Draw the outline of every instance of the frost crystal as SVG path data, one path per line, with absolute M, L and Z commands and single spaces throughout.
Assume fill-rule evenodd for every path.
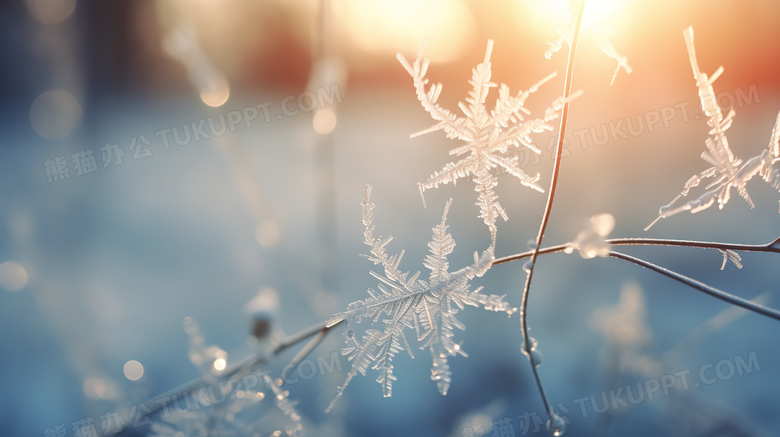
M 575 240 L 567 245 L 565 252 L 569 254 L 574 250 L 578 250 L 581 256 L 586 259 L 590 259 L 597 256 L 604 257 L 608 257 L 611 250 L 611 244 L 604 240 L 614 228 L 615 224 L 614 217 L 610 214 L 599 214 L 591 217 L 590 221 L 584 230 L 580 231 Z
M 175 414 L 168 414 L 167 409 L 163 417 L 153 423 L 148 437 L 166 437 L 199 436 L 224 437 L 266 435 L 281 436 L 283 429 L 285 437 L 302 437 L 304 433 L 301 416 L 294 408 L 297 403 L 288 398 L 289 393 L 276 385 L 267 374 L 263 374 L 258 382 L 258 376 L 264 372 L 252 374 L 260 369 L 246 367 L 232 376 L 231 380 L 224 382 L 217 378 L 222 371 L 214 372 L 214 362 L 227 359 L 227 354 L 217 346 L 204 346 L 204 339 L 194 318 L 188 317 L 184 319 L 184 331 L 190 336 L 190 349 L 188 354 L 192 363 L 201 370 L 205 384 L 189 393 L 185 392 L 178 397 L 174 394 L 172 404 L 176 409 Z M 259 388 L 264 386 L 274 394 L 275 406 L 266 399 L 266 392 L 253 390 L 254 385 L 247 385 L 253 377 Z M 230 384 L 240 379 L 244 384 Z
M 531 345 L 531 353 L 529 354 L 526 347 L 526 343 L 524 340 L 521 344 L 521 352 L 529 358 L 529 361 L 533 356 L 533 361 L 536 367 L 540 366 L 542 362 L 542 355 L 538 348 L 538 342 L 532 337 L 529 338 Z
M 720 270 L 724 270 L 728 260 L 730 259 L 735 266 L 739 269 L 742 269 L 743 265 L 741 263 L 742 258 L 739 254 L 731 250 L 725 249 L 719 249 L 723 255 L 722 264 Z
M 608 38 L 605 37 L 599 44 L 599 46 L 603 52 L 607 54 L 610 57 L 615 59 L 618 63 L 614 73 L 611 80 L 610 85 L 614 83 L 616 77 L 621 67 L 623 67 L 627 74 L 629 74 L 634 70 L 629 66 L 627 57 L 623 56 L 620 56 L 612 45 Z
M 274 394 L 276 406 L 284 413 L 284 415 L 289 417 L 293 424 L 286 426 L 286 432 L 288 436 L 298 435 L 302 435 L 303 429 L 301 422 L 301 417 L 295 408 L 299 401 L 291 401 L 289 398 L 289 391 L 283 390 L 271 379 L 269 375 L 265 374 L 263 376 L 266 386 L 271 388 Z
M 565 431 L 566 426 L 566 422 L 556 413 L 552 413 L 546 424 L 548 430 L 552 435 L 557 437 L 563 435 Z
M 747 182 L 758 174 L 775 188 L 780 189 L 780 173 L 777 169 L 773 170 L 773 165 L 780 160 L 780 152 L 778 144 L 780 140 L 780 113 L 777 119 L 771 136 L 768 148 L 743 164 L 742 160 L 735 157 L 730 149 L 725 132 L 731 125 L 735 114 L 733 107 L 724 119 L 712 85 L 724 70 L 721 65 L 710 78 L 700 71 L 695 52 L 692 26 L 683 31 L 695 80 L 696 79 L 702 106 L 708 119 L 707 124 L 712 128 L 705 143 L 708 150 L 702 153 L 701 158 L 710 163 L 712 167 L 690 178 L 686 183 L 682 192 L 668 204 L 660 208 L 658 217 L 644 230 L 647 230 L 660 219 L 668 217 L 683 211 L 699 212 L 710 207 L 717 198 L 720 210 L 729 201 L 731 187 L 735 188 L 752 209 L 754 205 L 746 189 Z M 691 189 L 697 186 L 705 179 L 712 177 L 716 179 L 704 188 L 708 190 L 699 197 L 675 208 L 671 207 L 679 198 L 687 195 Z
M 377 328 L 368 328 L 360 338 L 351 329 L 345 334 L 347 346 L 341 352 L 353 363 L 347 378 L 326 411 L 330 411 L 350 381 L 358 372 L 365 376 L 369 368 L 380 371 L 377 381 L 382 387 L 385 398 L 392 395 L 392 385 L 395 380 L 392 361 L 396 354 L 405 349 L 414 358 L 411 347 L 404 333 L 404 329 L 414 329 L 422 349 L 429 349 L 432 357 L 431 379 L 435 381 L 441 394 L 446 396 L 451 380 L 451 374 L 447 361 L 450 356 L 467 355 L 453 339 L 453 328 L 466 329 L 454 316 L 467 305 L 478 307 L 482 306 L 487 310 L 506 313 L 511 316 L 517 309 L 502 300 L 504 296 L 480 294 L 482 286 L 470 292 L 469 280 L 482 275 L 490 268 L 494 259 L 493 244 L 480 255 L 474 252 L 474 264 L 453 272 L 449 271 L 447 256 L 454 250 L 455 242 L 447 230 L 446 219 L 451 199 L 446 204 L 441 222 L 433 228 L 433 238 L 428 244 L 430 251 L 422 264 L 430 270 L 428 281 L 419 279 L 420 271 L 410 276 L 409 272 L 403 273 L 398 268 L 404 252 L 390 256 L 385 250 L 392 237 L 374 237 L 373 214 L 374 205 L 370 202 L 371 187 L 367 185 L 363 204 L 364 243 L 371 247 L 370 254 L 364 256 L 376 265 L 382 264 L 384 274 L 370 272 L 380 283 L 377 290 L 367 289 L 370 297 L 350 304 L 346 310 L 332 316 L 329 326 L 345 319 L 349 322 L 360 323 L 363 318 L 372 320 L 372 325 L 382 321 Z
M 556 29 L 559 35 L 558 39 L 552 42 L 548 42 L 549 48 L 545 53 L 545 59 L 551 59 L 554 53 L 558 52 L 562 47 L 564 43 L 570 46 L 573 40 L 576 24 L 576 19 L 581 5 L 580 1 L 573 0 L 569 2 L 569 14 L 568 19 L 563 29 L 560 28 Z M 602 51 L 610 57 L 615 59 L 618 63 L 610 83 L 612 86 L 621 66 L 629 75 L 633 70 L 628 64 L 628 58 L 624 56 L 619 55 L 606 36 L 599 44 Z M 605 34 L 611 34 L 616 32 L 610 30 L 606 30 L 594 25 L 589 25 L 582 23 L 581 28 L 589 28 L 598 33 Z
M 488 227 L 494 242 L 496 237 L 496 221 L 499 214 L 505 221 L 509 218 L 498 201 L 498 197 L 494 190 L 499 181 L 491 170 L 499 167 L 518 178 L 522 184 L 540 192 L 545 191 L 537 184 L 539 173 L 532 177 L 524 173 L 518 164 L 518 156 L 507 153 L 510 146 L 518 147 L 524 146 L 538 154 L 542 152 L 531 142 L 530 134 L 553 130 L 547 122 L 559 117 L 559 112 L 565 103 L 581 95 L 581 91 L 572 94 L 566 101 L 559 96 L 545 112 L 544 117 L 525 121 L 521 112 L 530 115 L 529 111 L 523 106 L 527 97 L 543 84 L 555 76 L 555 71 L 525 91 L 521 91 L 515 96 L 511 95 L 508 86 L 491 82 L 491 67 L 490 60 L 493 44 L 489 39 L 484 61 L 472 70 L 472 79 L 468 82 L 474 87 L 466 101 L 468 105 L 460 102 L 459 107 L 466 116 L 460 118 L 436 103 L 441 92 L 443 84 L 434 84 L 426 91 L 427 80 L 425 76 L 431 60 L 422 58 L 424 41 L 414 63 L 410 64 L 402 54 L 398 53 L 397 58 L 413 78 L 418 97 L 424 109 L 439 123 L 427 129 L 411 135 L 413 137 L 439 130 L 444 130 L 448 138 L 463 140 L 466 144 L 451 150 L 450 155 L 470 154 L 457 162 L 446 164 L 441 171 L 434 173 L 426 182 L 417 184 L 425 204 L 424 191 L 451 182 L 455 184 L 457 180 L 471 175 L 479 194 L 477 204 L 480 209 L 480 216 Z M 491 87 L 498 87 L 499 95 L 493 110 L 488 112 L 484 103 Z
M 545 53 L 544 55 L 546 59 L 551 59 L 553 54 L 559 51 L 562 47 L 564 43 L 571 46 L 576 25 L 576 17 L 579 11 L 580 3 L 579 1 L 569 1 L 568 8 L 569 14 L 568 19 L 563 29 L 559 28 L 556 29 L 559 35 L 558 39 L 547 44 L 551 46 Z

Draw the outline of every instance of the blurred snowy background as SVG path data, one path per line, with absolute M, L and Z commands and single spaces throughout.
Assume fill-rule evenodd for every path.
M 560 75 L 527 100 L 533 114 L 541 114 L 562 89 L 567 47 L 547 61 L 543 55 L 565 20 L 565 4 L 522 1 L 240 1 L 177 0 L 90 2 L 71 0 L 25 0 L 0 4 L 2 119 L 0 146 L 0 363 L 0 433 L 13 436 L 76 435 L 72 423 L 91 417 L 102 436 L 101 415 L 115 410 L 126 419 L 130 407 L 201 375 L 190 362 L 183 318 L 195 318 L 207 342 L 226 350 L 228 365 L 253 354 L 249 302 L 263 295 L 278 300 L 273 325 L 287 335 L 324 320 L 377 285 L 364 254 L 360 204 L 366 183 L 373 185 L 377 234 L 394 236 L 389 251 L 406 250 L 402 270 L 421 271 L 432 227 L 438 223 L 448 196 L 454 199 L 448 222 L 457 246 L 449 262 L 458 269 L 489 244 L 489 235 L 478 215 L 471 183 L 428 190 L 424 210 L 415 185 L 450 161 L 447 151 L 459 145 L 440 132 L 410 140 L 409 135 L 433 124 L 416 99 L 411 79 L 394 57 L 399 51 L 411 60 L 426 35 L 430 80 L 445 83 L 440 103 L 453 111 L 466 96 L 471 69 L 483 59 L 487 38 L 494 39 L 493 80 L 523 90 L 556 69 Z M 598 48 L 602 33 L 583 29 L 573 86 L 586 92 L 572 104 L 569 133 L 589 128 L 588 148 L 572 133 L 546 242 L 555 245 L 573 240 L 591 215 L 611 212 L 618 222 L 612 236 L 696 239 L 751 244 L 766 243 L 779 237 L 778 193 L 757 180 L 750 185 L 755 210 L 736 197 L 722 210 L 675 216 L 641 231 L 692 175 L 707 168 L 700 156 L 708 130 L 701 113 L 681 30 L 693 25 L 701 70 L 726 69 L 714 86 L 738 111 L 729 135 L 735 154 L 749 158 L 765 148 L 780 105 L 780 29 L 775 24 L 780 8 L 771 2 L 593 2 L 587 4 L 594 25 L 614 31 L 609 40 L 634 68 L 608 85 L 616 63 Z M 728 305 L 655 274 L 611 259 L 584 260 L 575 254 L 540 257 L 529 307 L 529 324 L 545 359 L 539 371 L 551 401 L 569 408 L 568 435 L 779 435 L 779 324 L 763 316 L 726 313 Z M 383 398 L 374 373 L 355 379 L 332 413 L 322 413 L 350 367 L 344 358 L 343 371 L 286 386 L 314 435 L 432 436 L 491 435 L 488 422 L 510 417 L 514 435 L 524 434 L 519 415 L 535 412 L 547 421 L 527 360 L 520 354 L 520 320 L 469 308 L 459 317 L 469 328 L 459 336 L 470 358 L 452 358 L 453 385 L 444 398 L 429 377 L 430 357 L 422 351 L 414 361 L 399 353 L 393 398 Z M 720 252 L 678 248 L 623 248 L 628 252 L 748 299 L 765 293 L 771 307 L 780 307 L 774 254 L 744 254 L 741 271 L 730 264 L 720 272 Z M 601 393 L 688 369 L 693 384 L 703 366 L 755 353 L 761 370 L 687 390 L 676 389 L 653 400 L 596 414 L 588 401 L 586 418 L 575 400 L 592 395 L 601 407 Z M 498 192 L 511 220 L 499 223 L 497 257 L 524 251 L 537 230 L 546 197 L 523 187 L 509 175 L 501 175 Z M 639 134 L 595 144 L 590 132 L 602 136 L 600 126 L 676 106 L 675 117 Z M 524 273 L 519 262 L 495 267 L 474 283 L 518 306 Z M 225 135 L 177 141 L 164 130 L 230 117 L 231 110 L 243 117 Z M 549 185 L 551 132 L 534 136 L 544 155 L 524 168 Z M 342 346 L 344 326 L 336 328 L 311 354 L 328 358 Z M 311 109 L 311 101 L 299 97 L 320 88 L 336 101 Z M 275 359 L 273 377 L 296 353 L 295 347 Z M 126 425 L 136 435 L 147 435 L 151 428 Z

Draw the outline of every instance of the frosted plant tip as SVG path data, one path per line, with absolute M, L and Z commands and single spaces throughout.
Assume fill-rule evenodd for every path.
M 427 209 L 427 206 L 424 195 L 424 187 L 422 183 L 418 183 L 417 185 L 419 190 L 424 209 Z
M 597 256 L 604 257 L 610 256 L 611 248 L 611 244 L 606 242 L 605 238 L 614 229 L 615 223 L 614 217 L 610 214 L 601 214 L 592 216 L 585 229 L 580 232 L 575 240 L 569 243 L 565 251 L 567 253 L 572 253 L 573 249 L 577 249 L 582 257 L 586 259 L 590 259 Z

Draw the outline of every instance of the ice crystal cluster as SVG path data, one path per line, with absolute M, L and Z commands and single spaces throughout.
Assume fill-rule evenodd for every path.
M 499 215 L 505 220 L 509 218 L 499 203 L 494 188 L 499 184 L 493 170 L 499 167 L 505 172 L 517 177 L 522 184 L 540 192 L 545 192 L 537 183 L 540 177 L 538 173 L 534 176 L 527 175 L 518 164 L 519 156 L 508 153 L 510 147 L 525 147 L 538 154 L 542 153 L 531 141 L 530 134 L 554 130 L 547 122 L 560 117 L 559 113 L 565 103 L 579 96 L 583 91 L 578 91 L 565 100 L 559 96 L 546 110 L 543 118 L 525 119 L 531 113 L 524 106 L 525 100 L 543 84 L 556 76 L 554 72 L 526 90 L 512 96 L 508 86 L 491 82 L 492 73 L 490 59 L 494 41 L 488 40 L 484 61 L 472 70 L 472 78 L 469 82 L 473 87 L 465 101 L 458 104 L 465 117 L 459 117 L 436 103 L 444 86 L 440 82 L 425 90 L 429 80 L 424 77 L 431 61 L 422 57 L 425 41 L 422 45 L 415 61 L 411 65 L 400 52 L 396 57 L 412 77 L 418 98 L 424 108 L 438 124 L 410 136 L 414 137 L 442 129 L 449 138 L 461 140 L 467 143 L 449 151 L 450 155 L 465 156 L 458 161 L 446 164 L 441 171 L 434 173 L 426 182 L 417 184 L 422 197 L 427 189 L 436 188 L 441 184 L 456 183 L 459 178 L 472 177 L 478 196 L 477 204 L 480 209 L 480 217 L 489 228 L 492 240 L 496 240 L 496 220 Z M 489 90 L 498 86 L 498 97 L 493 110 L 489 111 L 484 107 Z
M 628 59 L 624 56 L 620 56 L 609 40 L 606 36 L 599 44 L 600 49 L 611 58 L 615 59 L 618 63 L 618 64 L 613 74 L 610 84 L 611 86 L 613 84 L 621 67 L 625 70 L 627 74 L 630 74 L 633 70 L 628 63 Z
M 605 239 L 614 228 L 615 224 L 615 218 L 610 214 L 600 214 L 592 216 L 585 228 L 579 232 L 576 238 L 573 242 L 569 242 L 564 250 L 568 254 L 572 253 L 574 250 L 578 250 L 581 256 L 586 259 L 590 259 L 597 256 L 604 257 L 608 257 L 612 246 Z
M 223 365 L 213 366 L 217 360 L 226 360 L 227 354 L 217 346 L 205 346 L 203 337 L 195 320 L 188 316 L 184 321 L 184 329 L 190 337 L 189 359 L 201 372 L 206 387 L 182 394 L 180 398 L 173 394 L 172 408 L 164 414 L 162 418 L 152 424 L 150 437 L 212 436 L 216 437 L 249 436 L 298 437 L 303 436 L 303 427 L 300 414 L 294 409 L 297 402 L 289 400 L 289 392 L 280 388 L 266 373 L 257 386 L 260 390 L 244 387 L 240 388 L 230 383 L 220 383 L 217 377 L 224 369 Z M 251 368 L 244 368 L 233 377 L 238 378 L 253 371 Z M 274 404 L 272 404 L 269 396 L 273 396 Z
M 683 191 L 668 204 L 660 208 L 658 217 L 644 230 L 649 228 L 662 218 L 666 218 L 683 211 L 694 213 L 707 209 L 717 201 L 720 209 L 729 201 L 732 187 L 753 209 L 754 205 L 746 189 L 746 183 L 758 174 L 776 189 L 780 189 L 780 169 L 773 169 L 774 164 L 780 161 L 780 115 L 779 113 L 770 138 L 769 146 L 758 155 L 744 162 L 733 154 L 726 136 L 726 131 L 732 124 L 735 114 L 733 107 L 724 118 L 716 97 L 712 84 L 724 71 L 722 65 L 710 76 L 700 71 L 695 51 L 693 30 L 690 26 L 683 32 L 694 77 L 698 87 L 702 107 L 708 119 L 707 123 L 711 129 L 705 143 L 707 150 L 701 154 L 701 158 L 713 166 L 692 177 L 685 183 Z M 705 188 L 705 192 L 697 198 L 677 207 L 673 207 L 674 203 L 708 178 L 715 178 Z
M 351 329 L 345 333 L 346 345 L 342 352 L 352 363 L 348 376 L 326 411 L 330 411 L 352 378 L 359 373 L 363 375 L 370 369 L 379 371 L 377 381 L 381 386 L 385 397 L 391 396 L 395 375 L 392 361 L 396 354 L 404 350 L 414 359 L 413 352 L 405 333 L 406 329 L 413 330 L 421 349 L 430 351 L 432 358 L 431 379 L 435 381 L 441 394 L 446 395 L 452 381 L 447 358 L 458 355 L 468 356 L 454 339 L 454 329 L 466 329 L 455 315 L 467 305 L 512 315 L 517 309 L 503 301 L 503 296 L 481 294 L 482 286 L 470 291 L 469 281 L 476 276 L 482 276 L 491 266 L 494 259 L 493 244 L 480 255 L 475 251 L 473 264 L 451 273 L 447 257 L 454 250 L 455 242 L 447 230 L 446 220 L 451 200 L 446 203 L 441 222 L 433 228 L 433 238 L 428 244 L 430 252 L 422 263 L 430 272 L 427 280 L 420 279 L 420 272 L 411 275 L 398 269 L 404 252 L 392 255 L 385 248 L 392 239 L 374 236 L 373 213 L 374 205 L 370 202 L 371 186 L 366 186 L 363 205 L 364 243 L 370 247 L 369 254 L 363 256 L 376 265 L 382 265 L 383 273 L 370 272 L 379 281 L 378 290 L 368 289 L 369 297 L 350 304 L 345 311 L 335 314 L 330 321 L 331 326 L 342 320 L 358 323 L 366 319 L 372 324 L 361 337 Z
M 558 52 L 562 47 L 564 43 L 570 46 L 575 32 L 576 22 L 575 18 L 578 14 L 581 3 L 580 1 L 569 1 L 569 15 L 563 29 L 561 28 L 556 29 L 560 37 L 554 41 L 548 42 L 549 47 L 545 54 L 545 59 L 551 59 L 554 53 Z M 616 60 L 618 64 L 613 74 L 610 85 L 613 84 L 621 67 L 625 70 L 629 75 L 633 70 L 628 63 L 628 58 L 624 56 L 620 56 L 611 43 L 608 37 L 605 36 L 599 44 L 599 48 L 608 56 Z M 583 25 L 580 27 L 588 27 L 598 33 L 605 34 L 616 33 L 613 31 L 605 30 L 593 25 Z

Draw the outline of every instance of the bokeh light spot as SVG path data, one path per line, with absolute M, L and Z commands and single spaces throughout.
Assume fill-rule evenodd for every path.
M 123 370 L 125 376 L 129 379 L 133 381 L 140 379 L 143 375 L 144 371 L 143 367 L 139 361 L 132 360 L 125 363 Z
M 202 101 L 207 105 L 213 107 L 218 107 L 224 104 L 228 100 L 230 92 L 228 82 L 220 77 L 215 77 L 208 81 L 205 87 L 202 88 L 200 94 Z
M 26 0 L 25 3 L 31 15 L 40 22 L 46 24 L 52 24 L 61 22 L 67 19 L 74 11 L 76 4 L 76 0 Z
M 40 136 L 49 139 L 59 139 L 68 135 L 75 127 L 79 122 L 82 116 L 82 110 L 77 100 L 70 94 L 61 90 L 50 90 L 42 94 L 35 99 L 30 110 L 30 121 L 33 128 Z
M 28 278 L 26 270 L 20 265 L 14 262 L 9 261 L 0 264 L 0 287 L 12 292 L 15 292 L 20 290 L 26 285 Z
M 335 113 L 332 109 L 328 108 L 324 108 L 316 112 L 313 119 L 313 127 L 315 131 L 321 134 L 327 134 L 331 132 L 335 127 L 337 123 L 337 118 Z

